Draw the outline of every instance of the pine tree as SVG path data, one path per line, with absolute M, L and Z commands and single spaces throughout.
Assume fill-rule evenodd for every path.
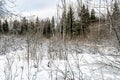
M 2 21 L 0 19 L 0 33 L 2 33 Z
M 54 17 L 53 15 L 51 22 L 51 27 L 52 33 L 54 36 L 55 32 L 55 22 Z
M 67 18 L 66 22 L 67 20 L 66 30 L 66 34 L 69 34 L 72 39 L 73 34 L 74 22 L 75 22 L 74 13 L 72 7 L 70 5 L 69 10 L 67 14 Z
M 23 34 L 27 33 L 28 29 L 28 23 L 26 18 L 25 16 L 22 20 L 21 25 L 22 23 L 21 28 L 21 33 Z
M 36 18 L 35 27 L 35 32 L 40 31 L 40 23 L 38 22 L 40 22 L 38 17 Z
M 51 35 L 52 31 L 51 28 L 51 24 L 49 19 L 47 22 L 47 35 Z
M 32 20 L 29 24 L 29 28 L 28 29 L 29 33 L 33 34 L 36 33 L 36 27 L 34 22 Z
M 96 18 L 94 9 L 92 9 L 91 12 L 91 18 L 90 19 L 92 23 L 96 21 Z
M 60 33 L 62 36 L 63 38 L 63 33 L 65 32 L 64 29 L 65 31 L 64 27 L 64 23 L 65 19 L 64 21 L 65 17 L 64 19 L 65 13 L 65 11 L 63 11 L 62 16 L 60 20 L 59 28 L 58 28 Z
M 79 36 L 81 31 L 80 22 L 79 20 L 75 20 L 74 24 L 73 33 L 75 36 Z
M 62 36 L 63 34 L 63 22 L 62 17 L 60 21 L 59 28 L 58 29 L 60 30 L 58 30 Z
M 55 28 L 55 22 L 54 17 L 53 15 L 51 22 L 51 27 L 54 28 Z
M 65 32 L 67 24 L 66 23 L 66 11 L 67 13 L 66 6 L 66 0 L 60 0 L 62 1 L 63 11 L 62 17 L 63 19 L 63 35 L 62 36 L 64 41 L 65 41 L 66 33 L 65 35 L 66 30 Z
M 89 32 L 90 18 L 90 14 L 87 6 L 87 9 L 84 4 L 82 7 L 82 8 L 81 12 L 80 10 L 78 14 L 80 18 L 81 30 L 82 33 L 85 37 L 87 32 L 88 33 Z
M 20 22 L 16 20 L 14 20 L 13 24 L 13 28 L 15 33 L 20 34 L 21 31 Z
M 3 30 L 5 33 L 9 32 L 8 21 L 6 19 L 5 22 L 3 24 Z
M 44 26 L 43 35 L 48 38 L 51 37 L 52 32 L 51 28 L 51 24 L 49 18 L 47 21 L 46 19 Z

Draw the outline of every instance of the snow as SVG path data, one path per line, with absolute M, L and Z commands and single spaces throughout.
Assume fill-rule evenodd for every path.
M 28 51 L 26 40 L 24 37 L 9 36 L 1 36 L 0 41 L 1 46 L 0 53 L 1 51 L 0 62 L 0 80 L 120 80 L 120 57 L 119 53 L 120 53 L 117 49 L 118 48 L 113 47 L 97 45 L 87 44 L 75 43 L 69 42 L 65 44 L 61 41 L 57 41 L 57 40 L 50 41 L 45 39 L 41 40 L 38 40 L 37 46 L 35 51 L 33 51 L 34 49 L 34 42 L 31 41 L 30 44 L 30 54 L 32 53 L 36 53 L 36 55 L 30 55 L 29 59 L 28 61 L 27 49 Z

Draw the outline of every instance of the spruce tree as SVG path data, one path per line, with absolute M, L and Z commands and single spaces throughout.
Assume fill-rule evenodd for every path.
M 36 19 L 35 25 L 34 29 L 35 27 L 34 31 L 35 29 L 35 32 L 40 31 L 40 22 L 38 16 Z
M 21 25 L 22 23 L 21 28 L 21 33 L 23 34 L 27 33 L 28 29 L 28 23 L 26 18 L 25 16 L 22 20 Z
M 55 28 L 55 22 L 54 17 L 53 15 L 51 22 L 51 27 L 54 28 Z
M 20 22 L 16 20 L 14 20 L 13 25 L 14 32 L 20 34 L 21 30 L 20 26 Z
M 74 13 L 72 7 L 70 5 L 69 10 L 67 14 L 67 21 L 66 19 L 67 23 L 66 28 L 66 33 L 70 35 L 71 39 L 73 35 L 74 21 L 75 23 Z
M 50 37 L 51 37 L 52 32 L 51 28 L 51 24 L 49 19 L 45 21 L 43 33 L 44 36 L 49 38 Z
M 8 21 L 6 19 L 3 24 L 3 30 L 5 33 L 9 32 Z
M 62 16 L 60 20 L 59 28 L 58 28 L 61 35 L 63 36 L 63 32 L 65 32 L 64 29 L 65 31 L 64 26 L 64 20 L 65 12 L 63 10 Z
M 55 22 L 54 17 L 53 15 L 51 22 L 51 27 L 52 33 L 54 36 L 55 30 Z
M 94 9 L 91 10 L 91 15 L 90 19 L 92 23 L 96 21 L 96 18 Z
M 0 19 L 0 33 L 2 33 L 2 21 Z
M 51 35 L 52 31 L 51 28 L 51 24 L 49 19 L 47 22 L 47 35 Z
M 81 11 L 80 10 L 78 14 L 80 18 L 80 22 L 81 26 L 79 27 L 81 27 L 81 31 L 84 36 L 86 36 L 86 33 L 90 32 L 89 31 L 90 19 L 90 15 L 88 7 L 86 9 L 85 5 L 83 5 Z
M 31 34 L 37 33 L 36 32 L 36 27 L 34 22 L 32 21 L 28 24 L 30 24 L 28 29 Z

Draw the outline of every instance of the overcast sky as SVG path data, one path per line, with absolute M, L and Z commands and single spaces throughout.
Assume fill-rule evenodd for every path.
M 54 16 L 56 13 L 56 8 L 57 10 L 56 5 L 57 4 L 59 3 L 59 0 L 16 0 L 15 4 L 16 6 L 14 8 L 15 11 L 18 12 L 22 12 L 22 14 L 26 16 L 35 15 L 39 16 L 40 18 L 44 18 Z
M 16 2 L 15 3 L 16 7 L 15 5 L 14 9 L 16 12 L 20 12 L 21 14 L 21 11 L 23 15 L 26 16 L 36 15 L 40 17 L 40 18 L 44 18 L 51 17 L 56 15 L 57 7 L 55 6 L 59 3 L 60 3 L 61 0 L 15 0 Z M 96 4 L 99 0 L 89 0 L 91 1 L 95 1 Z M 74 2 L 77 0 L 72 0 L 70 1 Z M 71 0 L 66 0 L 69 1 Z M 84 1 L 86 0 L 82 0 Z
M 18 12 L 22 12 L 22 14 L 26 16 L 35 15 L 39 16 L 41 18 L 45 18 L 49 17 L 56 16 L 57 10 L 57 4 L 61 2 L 61 0 L 14 0 L 17 1 L 15 3 L 16 7 L 15 5 L 14 10 Z M 66 0 L 69 1 L 75 2 L 77 0 Z

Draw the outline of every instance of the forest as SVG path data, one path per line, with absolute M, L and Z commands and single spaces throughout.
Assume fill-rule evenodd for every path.
M 120 80 L 120 23 L 120 1 L 118 0 L 75 0 L 76 1 L 70 0 L 59 0 L 59 3 L 56 3 L 56 14 L 45 18 L 41 18 L 42 15 L 30 15 L 32 16 L 20 15 L 8 9 L 14 9 L 9 5 L 15 5 L 16 0 L 0 0 L 0 80 Z M 30 4 L 32 5 L 32 1 Z

